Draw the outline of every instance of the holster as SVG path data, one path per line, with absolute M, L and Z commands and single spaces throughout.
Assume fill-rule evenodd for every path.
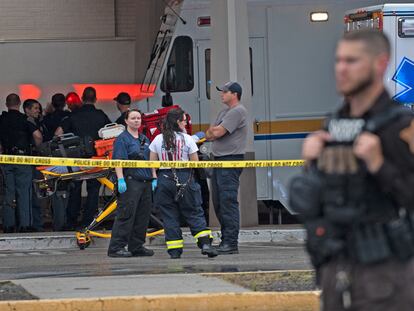
M 414 255 L 414 240 L 413 219 L 413 215 L 411 214 L 402 216 L 395 220 L 390 221 L 386 226 L 386 229 L 390 245 L 390 247 L 397 258 L 401 260 L 406 260 L 412 258 Z
M 307 233 L 306 247 L 311 259 L 313 265 L 317 268 L 331 259 L 331 258 L 343 253 L 346 248 L 345 240 L 343 237 L 343 233 L 336 228 L 324 218 L 319 218 L 306 222 L 305 226 Z

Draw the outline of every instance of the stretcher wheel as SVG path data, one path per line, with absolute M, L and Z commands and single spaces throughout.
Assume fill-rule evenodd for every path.
M 90 236 L 86 233 L 81 232 L 77 232 L 76 234 L 77 244 L 80 250 L 84 250 L 85 249 L 90 245 L 91 241 L 91 240 Z

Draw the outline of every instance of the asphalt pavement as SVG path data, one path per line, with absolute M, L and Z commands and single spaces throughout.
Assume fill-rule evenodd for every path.
M 242 243 L 239 248 L 240 253 L 236 255 L 223 255 L 211 259 L 201 255 L 200 251 L 194 244 L 185 247 L 182 258 L 177 260 L 170 260 L 164 246 L 151 246 L 155 253 L 154 257 L 111 258 L 106 255 L 106 248 L 92 246 L 82 251 L 76 248 L 69 249 L 25 251 L 0 251 L 0 280 L 9 280 L 48 277 L 81 277 L 150 274 L 190 273 L 265 271 L 311 269 L 309 259 L 301 245 L 289 246 L 282 246 L 272 243 Z
M 92 246 L 82 251 L 76 248 L 55 250 L 17 251 L 0 251 L 0 280 L 11 281 L 17 286 L 23 287 L 28 293 L 41 299 L 72 298 L 140 295 L 179 294 L 237 292 L 250 291 L 248 289 L 221 279 L 208 277 L 208 273 L 232 273 L 261 271 L 306 270 L 311 269 L 308 257 L 301 245 L 289 246 L 283 246 L 272 243 L 242 243 L 239 248 L 240 253 L 236 255 L 224 255 L 213 258 L 208 258 L 200 254 L 200 250 L 193 245 L 187 246 L 181 259 L 171 260 L 165 250 L 164 246 L 152 246 L 155 252 L 154 257 L 112 258 L 106 256 L 107 248 Z

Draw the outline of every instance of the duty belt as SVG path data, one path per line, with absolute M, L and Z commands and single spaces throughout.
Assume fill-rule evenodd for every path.
M 408 260 L 414 256 L 414 212 L 407 213 L 404 209 L 398 217 L 385 223 L 362 224 L 352 231 L 348 244 L 350 251 L 350 255 L 358 262 L 368 264 L 378 262 L 394 257 L 400 260 Z

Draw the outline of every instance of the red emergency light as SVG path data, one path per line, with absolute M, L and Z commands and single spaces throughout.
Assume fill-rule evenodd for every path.
M 21 99 L 29 99 L 29 98 L 38 100 L 41 97 L 42 93 L 41 89 L 37 86 L 33 84 L 20 84 L 19 87 L 19 94 Z
M 135 101 L 137 101 L 154 96 L 156 88 L 156 84 L 94 84 L 91 83 L 87 84 L 55 85 L 51 88 L 50 86 L 42 90 L 42 87 L 34 84 L 22 84 L 18 85 L 18 93 L 22 99 L 26 99 L 30 98 L 38 100 L 43 96 L 49 94 L 51 90 L 57 90 L 53 92 L 62 92 L 62 90 L 68 90 L 72 90 L 81 95 L 86 87 L 90 86 L 96 89 L 98 100 L 103 102 L 108 101 L 112 102 L 115 97 L 121 92 L 126 92 L 130 94 L 131 98 Z
M 198 17 L 197 24 L 200 27 L 207 27 L 211 25 L 211 17 L 209 16 L 206 16 L 202 17 Z
M 143 99 L 149 97 L 149 93 L 143 94 L 141 92 L 141 84 L 73 84 L 74 89 L 78 94 L 82 94 L 84 89 L 89 86 L 93 87 L 96 89 L 98 100 L 105 101 L 112 101 L 116 97 L 118 93 L 122 92 L 126 92 L 130 95 L 133 100 L 138 101 Z

